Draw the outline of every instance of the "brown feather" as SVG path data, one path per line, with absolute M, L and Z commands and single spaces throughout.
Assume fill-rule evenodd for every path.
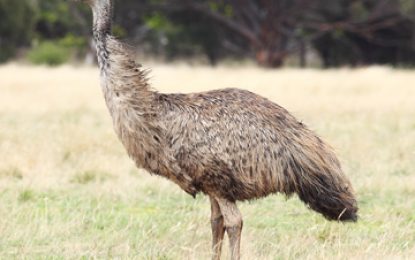
M 225 89 L 201 93 L 185 94 L 162 94 L 151 90 L 146 77 L 147 72 L 134 62 L 127 48 L 108 34 L 111 7 L 106 6 L 111 0 L 102 0 L 92 4 L 94 12 L 94 31 L 105 99 L 113 120 L 115 131 L 132 159 L 136 162 L 137 166 L 150 172 L 170 179 L 191 195 L 202 192 L 216 198 L 223 198 L 229 201 L 248 200 L 262 197 L 279 192 L 288 195 L 295 193 L 312 209 L 322 214 L 328 219 L 341 220 L 356 220 L 357 205 L 350 182 L 343 173 L 338 160 L 332 149 L 303 124 L 294 118 L 288 111 L 267 99 L 247 91 L 236 89 Z

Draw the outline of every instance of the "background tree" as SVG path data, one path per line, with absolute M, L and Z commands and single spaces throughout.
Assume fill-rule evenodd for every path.
M 223 35 L 229 36 L 225 39 L 228 45 L 234 46 L 245 51 L 249 56 L 254 57 L 259 65 L 267 67 L 278 67 L 282 65 L 285 58 L 290 54 L 298 50 L 303 43 L 304 32 L 303 25 L 308 12 L 308 8 L 316 2 L 315 0 L 260 0 L 256 1 L 244 0 L 219 0 L 215 1 L 184 1 L 184 5 L 194 11 L 202 14 L 224 27 L 226 31 Z
M 414 30 L 415 26 L 414 20 L 405 14 L 403 7 L 399 1 L 385 0 L 336 1 L 322 0 L 317 10 L 318 17 L 316 21 L 311 22 L 309 26 L 324 33 L 313 42 L 313 46 L 318 50 L 326 67 L 346 65 L 394 64 L 392 65 L 407 64 L 413 64 L 415 60 Z
M 198 59 L 205 56 L 212 66 L 224 59 L 251 59 L 261 66 L 275 68 L 284 65 L 288 57 L 298 56 L 300 65 L 307 66 L 307 50 L 317 51 L 325 67 L 351 65 L 390 64 L 396 66 L 412 66 L 415 62 L 415 1 L 409 0 L 219 0 L 116 0 L 114 34 L 125 39 L 140 52 L 168 60 L 181 59 Z M 73 58 L 93 57 L 90 27 L 91 15 L 87 7 L 67 1 L 45 0 L 0 0 L 0 63 L 15 56 L 17 49 L 32 47 L 27 56 L 32 61 L 38 63 L 58 64 Z
M 30 1 L 22 1 L 0 0 L 0 62 L 6 61 L 9 58 L 14 56 L 16 51 L 19 47 L 28 46 L 32 35 L 35 23 L 35 7 Z

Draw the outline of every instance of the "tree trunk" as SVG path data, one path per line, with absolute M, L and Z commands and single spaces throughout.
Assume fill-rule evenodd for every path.
M 307 65 L 307 52 L 306 45 L 304 39 L 300 39 L 300 43 L 299 41 L 300 47 L 299 54 L 300 66 L 301 68 L 305 68 Z
M 261 49 L 256 52 L 256 60 L 258 64 L 259 65 L 263 67 L 272 68 L 278 68 L 282 66 L 286 55 L 280 52 Z

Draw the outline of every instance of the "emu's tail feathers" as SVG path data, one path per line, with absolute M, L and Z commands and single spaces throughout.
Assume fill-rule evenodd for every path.
M 342 172 L 339 161 L 333 151 L 317 137 L 317 141 L 318 147 L 312 146 L 304 147 L 291 154 L 286 166 L 286 176 L 290 179 L 289 184 L 291 192 L 295 192 L 303 202 L 307 204 L 312 209 L 320 213 L 326 218 L 330 220 L 349 221 L 357 221 L 357 203 L 350 182 Z

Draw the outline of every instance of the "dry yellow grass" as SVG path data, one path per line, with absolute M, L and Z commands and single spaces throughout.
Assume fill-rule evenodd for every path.
M 99 88 L 98 71 L 94 68 L 61 67 L 56 69 L 7 65 L 0 69 L 0 258 L 80 258 L 201 259 L 209 259 L 210 247 L 209 202 L 201 195 L 194 201 L 169 182 L 136 170 L 116 138 Z M 335 147 L 358 194 L 361 220 L 356 224 L 330 223 L 308 210 L 295 198 L 286 201 L 281 195 L 240 205 L 245 219 L 242 253 L 246 259 L 324 258 L 328 259 L 371 258 L 415 258 L 415 72 L 394 70 L 380 67 L 355 70 L 344 69 L 327 71 L 286 69 L 277 71 L 245 67 L 221 67 L 217 68 L 152 65 L 152 82 L 154 87 L 163 92 L 191 92 L 227 87 L 241 87 L 265 96 L 285 107 L 315 130 Z

